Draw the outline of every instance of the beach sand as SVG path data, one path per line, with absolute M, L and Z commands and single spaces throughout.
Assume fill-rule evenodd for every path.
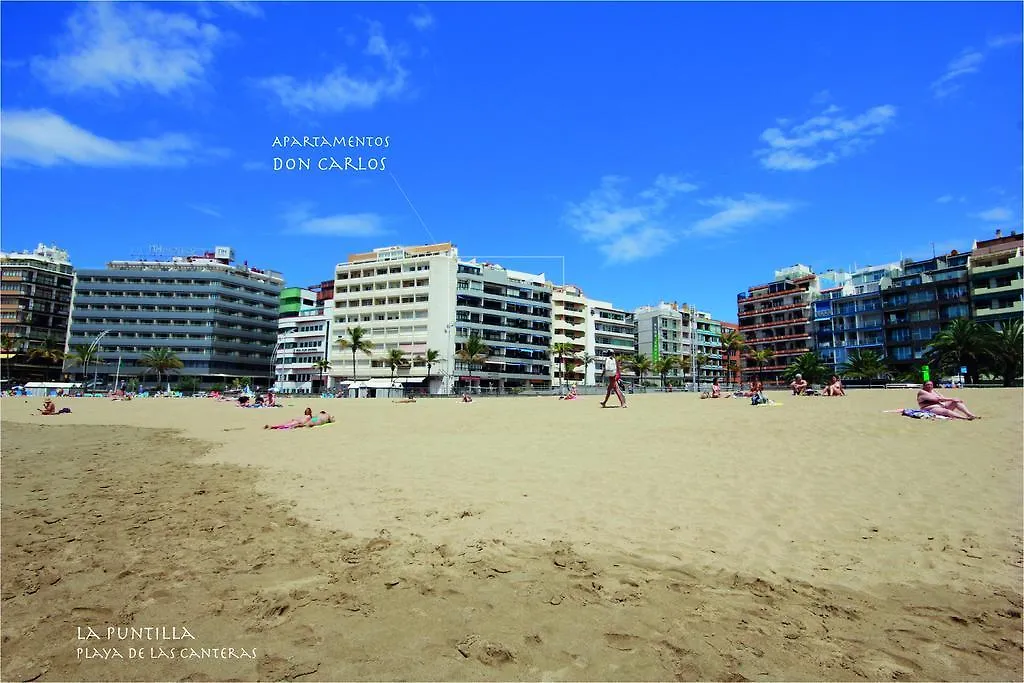
M 629 409 L 599 409 L 595 396 L 569 403 L 552 398 L 434 399 L 404 405 L 385 400 L 293 400 L 284 409 L 245 409 L 204 399 L 57 400 L 74 413 L 49 418 L 31 414 L 40 399 L 2 399 L 2 470 L 2 680 L 1022 680 L 1023 392 L 994 389 L 954 391 L 985 419 L 974 422 L 924 422 L 881 411 L 912 406 L 912 391 L 852 391 L 845 400 L 772 395 L 781 405 L 752 408 L 747 399 L 702 400 L 684 393 L 631 396 Z M 331 410 L 339 423 L 314 429 L 266 432 L 261 425 L 298 415 L 306 405 Z M 115 629 L 129 626 L 186 629 L 192 638 L 150 641 Z

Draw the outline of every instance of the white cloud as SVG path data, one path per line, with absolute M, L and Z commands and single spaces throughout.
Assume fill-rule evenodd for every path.
M 991 222 L 1002 222 L 1012 220 L 1014 215 L 1013 211 L 1003 207 L 996 207 L 976 214 L 976 217 L 984 221 Z
M 272 170 L 271 162 L 267 161 L 260 162 L 256 161 L 252 161 L 246 162 L 242 165 L 243 170 L 251 171 Z
M 284 217 L 289 231 L 299 233 L 326 236 L 349 237 L 364 237 L 381 235 L 386 232 L 382 226 L 382 218 L 376 214 L 370 213 L 348 214 L 339 214 L 324 216 L 314 216 L 311 205 L 299 205 L 286 212 Z
M 46 110 L 0 111 L 0 151 L 4 165 L 48 167 L 62 165 L 74 165 L 94 167 L 163 166 L 184 166 L 194 161 L 225 154 L 222 150 L 207 150 L 190 137 L 180 134 L 166 134 L 158 137 L 135 140 L 116 140 L 100 137 L 73 124 L 58 115 Z
M 258 3 L 246 0 L 221 0 L 220 4 L 228 7 L 248 16 L 256 18 L 263 18 L 265 15 Z
M 944 74 L 930 85 L 935 97 L 940 99 L 949 96 L 961 88 L 960 79 L 969 74 L 978 72 L 986 56 L 982 52 L 967 50 L 950 62 Z
M 406 90 L 408 73 L 400 63 L 398 52 L 385 41 L 380 24 L 371 21 L 368 41 L 363 53 L 381 60 L 384 69 L 374 77 L 364 78 L 351 75 L 345 65 L 340 66 L 321 78 L 301 81 L 291 76 L 279 75 L 259 80 L 258 85 L 272 93 L 282 106 L 294 112 L 312 111 L 338 113 L 354 109 L 368 109 L 384 99 L 396 97 Z
M 769 200 L 755 194 L 748 194 L 739 199 L 720 197 L 699 201 L 703 205 L 721 209 L 712 215 L 696 222 L 689 231 L 689 235 L 704 236 L 726 234 L 741 226 L 760 221 L 777 218 L 789 212 L 794 208 L 791 203 Z
M 166 96 L 203 82 L 217 44 L 223 39 L 216 25 L 200 22 L 186 14 L 165 12 L 140 3 L 89 2 L 77 5 L 67 22 L 67 32 L 59 42 L 60 50 L 56 57 L 37 57 L 32 60 L 33 72 L 55 90 L 71 93 L 93 90 L 114 94 L 138 88 L 148 88 Z
M 988 47 L 993 48 L 998 48 L 1018 44 L 1024 41 L 1024 35 L 1020 34 L 1007 34 L 1005 35 L 997 36 L 990 39 L 987 42 Z
M 829 90 L 825 88 L 825 90 L 820 91 L 813 96 L 811 102 L 816 105 L 820 105 L 825 104 L 831 101 L 831 94 Z
M 628 199 L 620 189 L 627 179 L 617 176 L 604 176 L 601 186 L 581 202 L 570 203 L 564 216 L 564 222 L 580 234 L 585 241 L 596 243 L 611 263 L 630 262 L 657 255 L 675 241 L 675 236 L 661 224 L 672 202 L 678 195 L 694 191 L 696 186 L 677 177 L 663 174 L 658 176 L 650 187 L 638 193 L 635 199 Z
M 424 5 L 420 5 L 417 13 L 412 14 L 409 16 L 409 20 L 418 31 L 425 31 L 431 28 L 435 25 L 435 18 Z
M 755 155 L 761 157 L 761 164 L 768 169 L 791 171 L 808 171 L 862 151 L 871 143 L 871 139 L 885 132 L 892 123 L 897 109 L 891 105 L 876 106 L 853 118 L 846 118 L 839 115 L 840 109 L 833 105 L 803 123 L 791 126 L 789 121 L 779 120 L 780 126 L 767 129 L 761 134 L 761 139 L 768 146 L 755 151 Z
M 189 204 L 188 207 L 194 210 L 207 215 L 217 218 L 221 218 L 223 217 L 221 213 L 215 209 L 209 206 L 193 204 Z
M 936 200 L 937 203 L 948 203 L 954 200 L 954 197 L 951 195 L 943 195 Z

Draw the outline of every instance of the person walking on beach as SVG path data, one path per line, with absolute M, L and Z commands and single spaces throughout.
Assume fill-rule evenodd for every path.
M 971 420 L 980 418 L 968 410 L 963 400 L 943 396 L 934 390 L 934 385 L 933 381 L 927 381 L 918 392 L 917 399 L 920 409 L 935 415 L 956 419 L 964 419 Z
M 605 399 L 599 405 L 604 408 L 612 393 L 614 392 L 620 403 L 620 407 L 624 408 L 628 407 L 620 386 L 621 376 L 621 369 L 613 351 L 607 351 L 604 367 L 604 375 L 608 383 Z

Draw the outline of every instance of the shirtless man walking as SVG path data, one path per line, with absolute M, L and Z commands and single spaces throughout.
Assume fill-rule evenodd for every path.
M 917 399 L 920 409 L 933 414 L 950 418 L 972 420 L 980 418 L 969 411 L 963 400 L 945 397 L 934 390 L 934 385 L 933 381 L 926 381 L 918 392 Z

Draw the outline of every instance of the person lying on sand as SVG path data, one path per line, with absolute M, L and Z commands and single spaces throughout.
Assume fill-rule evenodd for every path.
M 414 403 L 417 401 L 413 398 L 403 398 L 405 399 L 400 399 L 393 402 L 395 403 Z
M 265 425 L 263 429 L 289 429 L 305 425 L 308 422 L 313 419 L 312 409 L 307 406 L 302 417 L 293 419 L 281 424 L 275 425 Z
M 934 385 L 933 381 L 927 381 L 918 392 L 917 399 L 920 409 L 935 415 L 957 419 L 963 419 L 972 420 L 981 418 L 969 411 L 963 400 L 943 396 L 934 390 Z
M 310 428 L 327 424 L 334 422 L 334 418 L 325 411 L 320 411 L 320 413 L 304 424 L 297 425 L 298 428 L 306 427 Z

